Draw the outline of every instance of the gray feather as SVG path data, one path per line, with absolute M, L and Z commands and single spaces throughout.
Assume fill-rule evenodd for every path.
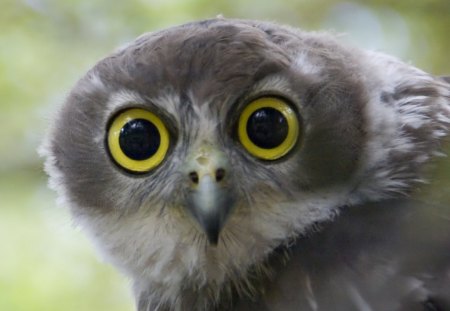
M 448 83 L 450 83 L 450 76 L 441 76 L 440 78 Z
M 258 306 L 253 309 L 246 308 L 237 310 L 258 310 L 263 305 L 263 310 L 411 310 L 432 310 L 431 305 L 435 306 L 436 310 L 450 310 L 450 209 L 411 201 L 386 201 L 354 207 L 347 207 L 335 221 L 323 224 L 319 231 L 300 237 L 290 247 L 277 249 L 271 257 L 275 277 L 268 282 Z M 288 253 L 289 260 L 286 261 L 284 251 Z

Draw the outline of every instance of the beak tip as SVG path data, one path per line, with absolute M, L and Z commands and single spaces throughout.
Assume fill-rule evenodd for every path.
M 198 228 L 205 234 L 210 246 L 217 246 L 219 241 L 219 237 L 223 227 L 229 215 L 233 208 L 234 204 L 233 192 L 228 188 L 221 186 L 211 179 L 209 175 L 205 175 L 200 179 L 198 189 L 196 189 L 189 191 L 186 200 L 186 209 L 198 225 Z
M 207 233 L 207 237 L 210 244 L 210 245 L 215 246 L 219 245 L 218 244 L 219 238 L 219 231 L 217 230 L 212 230 L 208 232 Z

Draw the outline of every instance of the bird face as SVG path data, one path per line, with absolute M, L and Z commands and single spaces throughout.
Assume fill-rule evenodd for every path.
M 145 35 L 101 61 L 77 83 L 59 114 L 46 142 L 47 168 L 53 186 L 70 207 L 74 216 L 104 252 L 107 258 L 134 278 L 136 284 L 151 284 L 152 291 L 167 300 L 180 289 L 182 281 L 187 279 L 198 287 L 240 283 L 251 267 L 259 266 L 273 249 L 314 227 L 316 223 L 334 218 L 341 206 L 406 191 L 415 180 L 420 164 L 440 144 L 427 138 L 439 132 L 443 124 L 427 124 L 427 118 L 439 112 L 429 104 L 440 99 L 437 94 L 444 91 L 435 86 L 432 78 L 389 57 L 343 47 L 327 35 L 306 33 L 271 24 L 218 19 L 181 26 Z M 421 90 L 429 96 L 426 109 L 412 113 L 417 95 Z M 395 105 L 403 100 L 403 111 Z

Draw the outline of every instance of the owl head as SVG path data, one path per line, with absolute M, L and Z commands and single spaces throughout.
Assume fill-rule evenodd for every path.
M 188 288 L 216 293 L 232 287 L 242 292 L 251 292 L 250 274 L 264 273 L 264 260 L 277 247 L 313 230 L 317 225 L 334 217 L 347 205 L 405 195 L 421 180 L 422 166 L 437 153 L 450 121 L 450 87 L 445 82 L 389 56 L 344 45 L 330 34 L 312 33 L 270 23 L 218 18 L 184 25 L 144 35 L 100 61 L 75 85 L 57 115 L 43 148 L 50 182 L 79 225 L 88 233 L 106 258 L 133 279 L 138 293 L 146 291 L 150 299 L 167 304 Z

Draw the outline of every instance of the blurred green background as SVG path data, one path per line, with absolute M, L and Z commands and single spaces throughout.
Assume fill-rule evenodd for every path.
M 54 193 L 47 189 L 41 160 L 36 151 L 52 115 L 76 80 L 99 59 L 115 48 L 131 40 L 142 33 L 197 19 L 211 18 L 219 14 L 229 17 L 270 20 L 310 29 L 330 29 L 349 34 L 342 40 L 348 40 L 361 47 L 383 51 L 397 56 L 435 74 L 450 73 L 450 0 L 422 0 L 372 1 L 346 2 L 330 0 L 251 1 L 235 0 L 208 1 L 204 0 L 133 0 L 123 1 L 101 0 L 0 0 L 0 253 L 0 311 L 103 310 L 133 311 L 133 303 L 127 280 L 108 266 L 101 263 L 83 234 L 73 226 L 66 210 L 56 206 Z M 448 160 L 443 160 L 438 170 L 438 180 L 448 183 L 449 167 Z M 448 191 L 432 192 L 434 198 L 450 202 Z

